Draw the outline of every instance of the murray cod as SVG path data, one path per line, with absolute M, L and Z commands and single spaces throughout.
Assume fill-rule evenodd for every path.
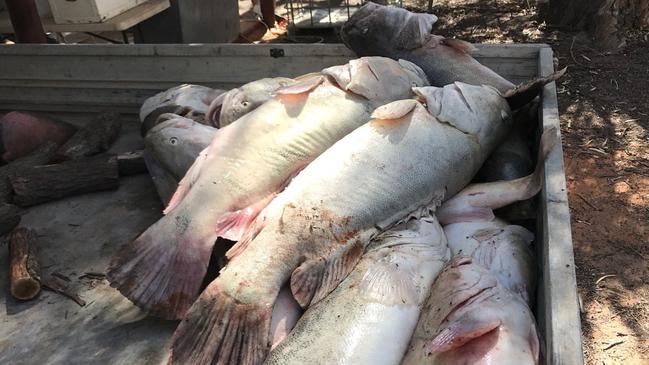
M 502 285 L 494 274 L 484 267 L 475 263 L 470 257 L 459 255 L 454 258 L 439 275 L 430 290 L 430 295 L 426 301 L 406 354 L 401 365 L 454 365 L 461 364 L 484 365 L 537 365 L 539 357 L 539 341 L 533 315 L 525 302 Z
M 372 240 L 362 258 L 346 279 L 331 293 L 306 311 L 286 340 L 270 352 L 265 365 L 294 365 L 311 364 L 398 365 L 405 352 L 417 322 L 422 304 L 434 279 L 451 256 L 441 227 L 434 216 L 426 216 L 402 223 L 381 234 Z
M 229 253 L 232 260 L 200 296 L 176 330 L 172 351 L 172 362 L 180 364 L 226 363 L 231 364 L 259 364 L 265 359 L 269 346 L 270 311 L 281 286 L 289 280 L 294 297 L 304 309 L 323 298 L 341 282 L 357 263 L 370 239 L 406 217 L 420 215 L 461 190 L 470 180 L 492 150 L 506 134 L 511 124 L 511 111 L 505 98 L 493 87 L 454 83 L 441 88 L 433 87 L 415 88 L 420 98 L 426 99 L 427 109 L 417 100 L 402 100 L 387 104 L 374 111 L 372 120 L 358 128 L 327 150 L 302 171 L 280 195 L 256 218 L 242 238 Z
M 367 121 L 373 109 L 390 101 L 411 97 L 413 86 L 427 85 L 426 77 L 418 67 L 407 61 L 396 61 L 378 56 L 351 60 L 348 64 L 331 67 L 278 91 L 276 96 L 235 122 L 219 130 L 209 147 L 202 152 L 181 181 L 162 218 L 121 250 L 111 263 L 108 274 L 111 284 L 134 303 L 153 314 L 166 318 L 181 318 L 196 298 L 209 261 L 211 251 L 217 236 L 237 241 L 242 233 L 274 196 L 283 189 L 292 177 L 338 140 Z

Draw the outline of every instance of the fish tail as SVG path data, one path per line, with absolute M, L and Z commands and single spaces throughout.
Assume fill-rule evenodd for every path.
M 208 267 L 212 248 L 217 236 L 211 232 L 203 236 L 196 234 L 193 230 L 187 229 L 185 235 L 175 232 L 178 223 L 171 220 L 174 216 L 167 216 L 162 218 L 132 242 L 123 246 L 111 262 L 107 274 L 111 286 L 116 288 L 126 297 L 138 306 L 153 315 L 167 319 L 180 319 L 187 311 L 198 295 L 202 281 Z
M 232 364 L 253 365 L 262 364 L 270 348 L 270 329 L 272 310 L 272 303 L 244 303 L 230 296 L 221 289 L 217 277 L 205 290 L 191 308 L 174 333 L 172 343 L 171 363 L 196 365 L 207 364 Z

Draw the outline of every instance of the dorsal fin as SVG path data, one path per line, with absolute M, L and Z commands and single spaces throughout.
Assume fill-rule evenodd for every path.
M 544 86 L 549 83 L 555 81 L 564 75 L 567 69 L 565 68 L 544 77 L 540 77 L 521 84 L 501 94 L 507 101 L 511 109 L 515 110 L 525 105 L 530 102 L 539 94 L 540 94 Z
M 371 117 L 374 119 L 387 120 L 403 118 L 408 114 L 414 110 L 418 103 L 416 100 L 410 99 L 395 101 L 377 108 L 372 114 Z
M 324 77 L 321 75 L 311 77 L 307 77 L 301 80 L 294 84 L 283 87 L 277 90 L 276 93 L 278 95 L 292 95 L 306 93 L 312 91 L 324 81 Z

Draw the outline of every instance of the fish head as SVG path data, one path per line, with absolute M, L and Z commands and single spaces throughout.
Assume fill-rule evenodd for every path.
M 342 89 L 364 97 L 377 106 L 386 104 L 392 101 L 412 97 L 412 87 L 420 87 L 428 85 L 428 81 L 423 70 L 416 65 L 406 60 L 396 61 L 390 58 L 373 56 L 351 60 L 348 64 L 330 67 L 323 70 L 321 74 L 331 76 L 337 85 Z
M 221 128 L 235 121 L 244 115 L 255 109 L 273 97 L 276 90 L 296 83 L 293 79 L 277 77 L 279 78 L 265 78 L 248 83 L 238 88 L 232 89 L 225 94 L 221 108 L 218 124 Z
M 201 151 L 209 145 L 216 133 L 217 129 L 195 122 L 187 118 L 176 116 L 160 123 L 153 127 L 147 134 L 145 138 L 145 145 L 146 151 L 154 157 L 165 170 L 178 178 L 183 176 Z
M 385 6 L 368 2 L 356 11 L 341 28 L 341 37 L 343 42 L 359 56 L 386 55 L 391 55 L 397 50 L 410 50 L 418 48 L 426 43 L 430 34 L 433 25 L 438 19 L 435 15 L 409 12 L 405 9 L 393 6 Z
M 428 352 L 435 356 L 436 363 L 445 364 L 470 363 L 479 363 L 481 359 L 488 358 L 499 364 L 537 364 L 539 350 L 537 334 L 533 316 L 526 303 L 503 287 L 494 274 L 468 257 L 456 256 L 438 277 L 431 291 L 431 298 L 435 308 L 439 308 L 437 316 L 432 316 L 435 320 L 434 337 L 427 347 Z
M 429 113 L 441 122 L 447 123 L 467 134 L 489 153 L 490 153 L 498 142 L 502 141 L 512 124 L 512 112 L 506 100 L 496 88 L 484 85 L 479 86 L 458 82 L 440 87 L 431 87 L 415 88 L 414 92 L 420 100 L 425 102 Z

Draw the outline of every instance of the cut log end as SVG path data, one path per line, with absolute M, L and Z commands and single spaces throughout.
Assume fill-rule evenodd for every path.
M 41 287 L 40 277 L 39 273 L 40 269 L 36 254 L 35 243 L 36 245 L 36 233 L 32 230 L 21 227 L 14 230 L 11 235 L 9 243 L 10 259 L 10 289 L 12 296 L 20 300 L 28 300 L 34 298 L 40 293 Z
M 40 281 L 34 279 L 34 278 L 29 277 L 17 279 L 12 281 L 11 286 L 11 292 L 13 296 L 17 299 L 22 300 L 29 300 L 34 298 L 40 293 L 41 287 Z

